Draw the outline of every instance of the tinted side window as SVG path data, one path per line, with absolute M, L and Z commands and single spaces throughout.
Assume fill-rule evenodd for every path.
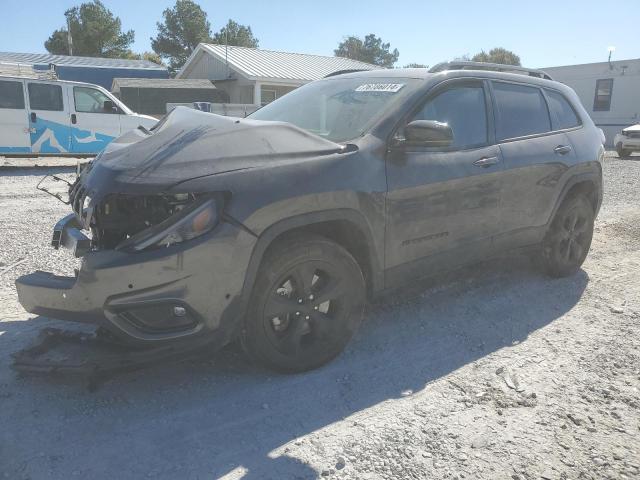
M 578 126 L 580 122 L 574 110 L 568 100 L 561 94 L 555 91 L 545 89 L 547 96 L 549 109 L 550 111 L 554 131 Z
M 22 83 L 13 81 L 0 81 L 0 108 L 5 109 L 24 109 L 24 96 Z
M 460 86 L 448 89 L 427 101 L 423 107 L 412 120 L 434 120 L 448 124 L 452 129 L 454 138 L 452 146 L 459 149 L 482 145 L 487 143 L 487 121 L 484 91 L 482 86 Z
M 545 100 L 539 88 L 521 85 L 498 82 L 493 82 L 493 87 L 496 105 L 496 137 L 500 140 L 547 132 L 551 130 L 550 118 Z
M 594 104 L 593 111 L 609 111 L 610 109 L 613 85 L 613 79 L 600 79 L 596 81 L 596 87 L 594 99 Z
M 59 85 L 32 83 L 28 83 L 28 89 L 30 108 L 33 110 L 62 111 L 63 109 L 62 87 Z
M 76 112 L 93 113 L 114 113 L 114 111 L 105 111 L 104 104 L 107 101 L 111 101 L 111 99 L 97 89 L 85 87 L 73 87 L 75 108 Z

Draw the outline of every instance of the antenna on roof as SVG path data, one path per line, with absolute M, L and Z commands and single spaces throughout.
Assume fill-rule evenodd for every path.
M 610 70 L 613 70 L 613 66 L 611 62 L 612 53 L 615 51 L 615 46 L 609 46 L 608 49 L 609 54 L 608 57 L 608 62 Z

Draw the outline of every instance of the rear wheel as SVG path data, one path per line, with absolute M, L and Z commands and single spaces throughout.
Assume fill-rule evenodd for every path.
M 571 275 L 578 271 L 587 256 L 592 241 L 594 222 L 594 210 L 586 196 L 579 194 L 565 200 L 558 210 L 543 242 L 541 255 L 544 268 L 549 275 L 556 277 L 562 277 Z
M 253 290 L 241 338 L 242 347 L 257 362 L 279 371 L 288 372 L 300 372 L 318 367 L 330 361 L 342 351 L 357 329 L 361 321 L 365 297 L 365 289 L 363 275 L 356 261 L 345 249 L 333 242 L 322 237 L 309 235 L 297 235 L 277 245 L 268 252 L 259 270 Z

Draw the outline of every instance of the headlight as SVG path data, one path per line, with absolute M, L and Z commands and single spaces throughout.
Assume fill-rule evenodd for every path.
M 190 205 L 158 224 L 144 230 L 130 237 L 119 244 L 116 249 L 128 249 L 139 251 L 152 247 L 167 246 L 196 238 L 210 231 L 218 224 L 220 215 L 219 208 L 219 202 L 214 198 L 208 197 Z

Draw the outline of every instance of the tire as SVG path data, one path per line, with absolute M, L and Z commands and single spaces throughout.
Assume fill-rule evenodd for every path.
M 619 158 L 624 159 L 629 157 L 631 153 L 630 151 L 622 148 L 622 144 L 620 142 L 616 147 L 616 151 L 618 155 Z
M 594 222 L 594 209 L 585 195 L 579 194 L 565 199 L 559 208 L 543 241 L 541 252 L 541 262 L 547 274 L 553 277 L 564 277 L 572 275 L 578 271 L 586 258 L 592 241 Z
M 257 275 L 240 338 L 244 350 L 257 363 L 283 373 L 296 373 L 313 369 L 329 362 L 341 353 L 358 328 L 362 318 L 365 299 L 365 285 L 362 272 L 357 262 L 344 248 L 325 238 L 313 235 L 295 235 L 270 248 L 262 262 Z

